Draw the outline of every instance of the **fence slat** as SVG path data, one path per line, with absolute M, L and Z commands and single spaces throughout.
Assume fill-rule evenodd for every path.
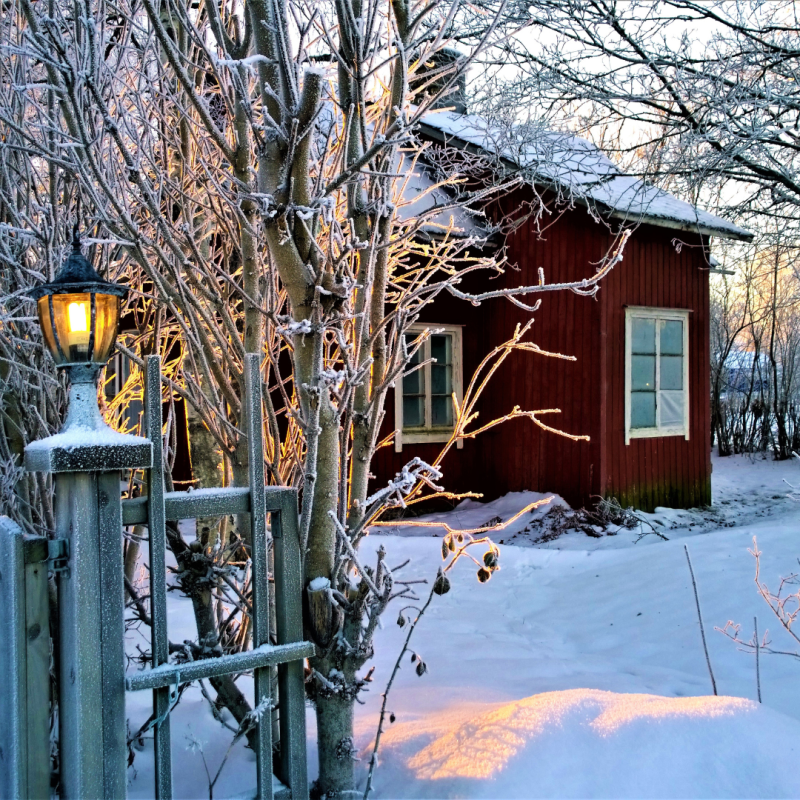
M 266 645 L 260 648 L 186 663 L 163 665 L 157 669 L 145 670 L 134 673 L 127 678 L 126 684 L 129 691 L 137 691 L 185 683 L 217 676 L 240 673 L 264 667 L 274 666 L 312 656 L 315 651 L 313 643 L 302 641 L 283 645 Z
M 217 516 L 247 514 L 251 511 L 250 498 L 250 491 L 248 487 L 229 487 L 222 489 L 169 492 L 164 494 L 165 519 L 171 521 L 207 516 Z M 146 525 L 148 520 L 148 497 L 140 497 L 122 500 L 123 525 Z M 281 506 L 281 497 L 285 489 L 273 486 L 264 486 L 266 512 L 280 511 Z
M 149 539 L 151 616 L 152 620 L 151 636 L 152 664 L 154 668 L 167 663 L 169 659 L 169 647 L 167 627 L 166 568 L 166 525 L 162 431 L 161 372 L 160 356 L 150 355 L 145 358 L 145 413 L 146 435 L 153 445 L 153 465 L 147 476 L 147 519 Z M 160 687 L 153 690 L 153 709 L 158 721 L 154 730 L 155 788 L 157 800 L 171 800 L 173 795 L 171 757 L 171 738 L 169 708 L 169 687 Z
M 249 480 L 251 503 L 250 515 L 253 600 L 253 643 L 254 649 L 269 644 L 269 607 L 268 552 L 264 482 L 264 449 L 260 357 L 256 354 L 246 354 L 244 366 L 245 386 L 246 428 L 248 442 Z M 271 713 L 269 708 L 261 708 L 257 730 L 257 745 L 256 752 L 258 791 L 257 796 L 259 800 L 273 800 L 272 775 L 272 744 Z M 269 667 L 262 667 L 254 670 L 255 702 L 257 708 L 271 700 L 271 677 Z
M 302 608 L 302 578 L 298 518 L 297 492 L 286 488 L 282 495 L 282 507 L 279 515 L 273 515 L 272 525 L 275 554 L 275 594 L 282 601 L 277 604 L 277 638 L 279 646 L 303 640 Z M 306 752 L 304 665 L 300 660 L 280 665 L 278 671 L 280 706 L 281 764 L 281 778 L 290 788 L 292 800 L 308 800 L 308 788 Z M 308 655 L 313 655 L 313 644 Z
M 28 799 L 37 800 L 50 797 L 50 708 L 50 652 L 47 541 L 44 537 L 26 536 L 24 537 L 25 555 L 26 652 L 27 708 L 27 761 Z
M 49 726 L 49 626 L 47 592 L 47 543 L 44 538 L 26 536 L 14 522 L 6 517 L 0 517 L 0 607 L 3 611 L 0 621 L 0 673 L 2 680 L 0 687 L 0 797 L 16 800 L 46 800 L 50 794 Z

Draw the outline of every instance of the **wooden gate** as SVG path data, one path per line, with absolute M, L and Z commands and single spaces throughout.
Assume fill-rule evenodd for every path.
M 254 671 L 255 706 L 258 710 L 256 759 L 259 800 L 273 798 L 271 717 L 268 705 L 271 697 L 271 667 L 277 666 L 281 760 L 280 777 L 287 786 L 292 800 L 308 800 L 306 754 L 304 678 L 303 659 L 314 654 L 314 645 L 303 640 L 302 615 L 302 583 L 296 490 L 264 485 L 262 394 L 258 355 L 245 356 L 245 410 L 249 460 L 249 487 L 164 493 L 164 473 L 160 357 L 146 357 L 145 408 L 146 435 L 153 443 L 153 464 L 147 475 L 148 496 L 122 501 L 123 525 L 146 525 L 149 531 L 152 668 L 126 678 L 127 691 L 153 690 L 155 769 L 155 796 L 161 800 L 172 797 L 170 718 L 170 688 L 207 678 Z M 252 650 L 175 665 L 168 663 L 166 580 L 166 521 L 249 513 L 252 548 Z M 276 645 L 270 643 L 267 513 L 270 517 L 271 538 L 274 549 L 274 586 L 277 614 Z
M 56 539 L 27 537 L 7 518 L 0 519 L 0 652 L 0 796 L 15 800 L 44 800 L 50 795 L 49 708 L 49 660 L 47 568 L 57 576 L 59 604 L 59 708 L 61 796 L 70 800 L 125 800 L 127 766 L 125 691 L 153 691 L 155 797 L 164 800 L 173 796 L 170 731 L 171 689 L 202 679 L 251 671 L 254 675 L 257 779 L 257 799 L 273 798 L 271 668 L 276 667 L 281 760 L 278 771 L 285 786 L 278 795 L 295 800 L 308 799 L 305 729 L 304 658 L 314 655 L 314 644 L 303 641 L 301 561 L 296 490 L 264 484 L 262 395 L 259 357 L 246 355 L 243 405 L 249 456 L 248 487 L 164 493 L 160 359 L 148 356 L 145 365 L 145 423 L 147 440 L 131 436 L 85 442 L 57 435 L 26 447 L 26 469 L 55 474 Z M 252 650 L 170 665 L 167 624 L 166 525 L 168 521 L 223 515 L 249 515 L 252 574 Z M 145 525 L 149 528 L 152 668 L 125 676 L 122 529 L 126 525 Z M 127 501 L 119 499 L 120 471 L 146 467 L 148 495 Z M 276 628 L 271 645 L 268 558 L 270 535 L 274 554 Z

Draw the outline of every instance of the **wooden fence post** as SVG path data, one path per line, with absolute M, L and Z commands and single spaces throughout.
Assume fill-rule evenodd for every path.
M 6 517 L 0 517 L 0 614 L 0 752 L 0 797 L 10 800 L 47 800 L 50 796 L 50 754 L 49 731 L 50 676 L 49 620 L 47 578 L 48 543 L 45 538 L 25 535 L 13 521 Z

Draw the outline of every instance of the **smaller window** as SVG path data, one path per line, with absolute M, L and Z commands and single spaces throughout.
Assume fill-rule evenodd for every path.
M 626 444 L 633 438 L 681 435 L 689 439 L 688 335 L 689 312 L 664 309 L 630 308 L 626 310 L 625 375 L 625 428 Z
M 429 336 L 415 352 L 406 368 L 407 374 L 396 384 L 395 407 L 395 450 L 401 452 L 404 443 L 427 442 L 447 442 L 454 428 L 455 421 L 452 397 L 454 392 L 460 403 L 462 396 L 461 349 L 461 326 L 429 324 L 413 326 L 406 335 L 406 343 L 410 350 L 418 337 L 426 330 L 437 331 Z M 460 449 L 464 444 L 458 441 L 457 445 Z

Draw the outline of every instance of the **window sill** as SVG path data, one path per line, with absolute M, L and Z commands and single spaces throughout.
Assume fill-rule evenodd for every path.
M 653 428 L 631 429 L 627 434 L 625 443 L 629 445 L 630 439 L 641 438 L 657 438 L 679 436 L 683 437 L 689 441 L 689 432 L 682 426 L 679 428 Z
M 453 429 L 406 429 L 408 430 L 397 431 L 395 437 L 395 452 L 402 452 L 403 446 L 407 444 L 430 443 L 445 443 L 449 441 L 453 433 Z M 463 440 L 459 440 L 456 444 L 457 449 L 463 449 Z

